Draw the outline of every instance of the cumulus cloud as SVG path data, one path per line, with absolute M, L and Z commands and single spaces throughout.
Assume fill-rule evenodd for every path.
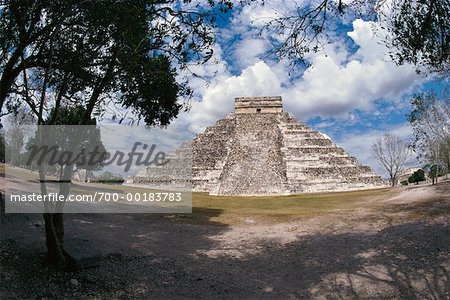
M 375 101 L 382 98 L 398 98 L 412 86 L 418 79 L 413 69 L 407 66 L 397 68 L 393 65 L 379 60 L 372 63 L 367 63 L 353 60 L 344 65 L 337 64 L 332 58 L 323 56 L 314 60 L 313 66 L 306 71 L 302 79 L 293 88 L 284 92 L 287 107 L 300 117 L 307 118 L 314 116 L 332 117 L 342 115 L 354 109 L 371 110 Z
M 287 11 L 292 10 L 292 7 L 297 7 L 299 4 L 292 1 L 280 0 L 274 0 L 266 3 L 262 6 L 257 3 L 250 5 L 245 6 L 239 14 L 234 16 L 233 25 L 240 25 L 248 27 L 251 26 L 263 26 L 269 21 L 276 18 L 280 17 L 283 13 Z
M 358 19 L 353 21 L 353 30 L 348 32 L 348 36 L 357 47 L 357 51 L 351 51 L 342 40 L 328 45 L 323 52 L 307 54 L 311 65 L 301 76 L 291 77 L 289 64 L 286 60 L 276 61 L 264 61 L 259 58 L 267 49 L 266 39 L 256 36 L 249 29 L 248 20 L 255 22 L 273 16 L 274 12 L 266 8 L 245 8 L 233 20 L 233 27 L 226 30 L 222 36 L 238 35 L 240 38 L 224 46 L 223 51 L 218 45 L 215 54 L 214 63 L 199 67 L 198 74 L 210 76 L 211 80 L 207 86 L 200 80 L 193 81 L 196 93 L 189 113 L 181 115 L 170 127 L 184 131 L 188 138 L 193 134 L 202 132 L 205 128 L 234 110 L 234 98 L 240 96 L 258 96 L 281 95 L 284 101 L 285 110 L 293 113 L 294 117 L 306 122 L 312 118 L 321 117 L 325 121 L 329 118 L 348 120 L 355 110 L 365 111 L 365 115 L 373 114 L 375 119 L 378 113 L 380 101 L 390 107 L 396 107 L 404 95 L 412 91 L 423 79 L 416 74 L 412 66 L 397 66 L 388 59 L 387 52 L 382 40 L 383 32 L 375 23 Z M 377 165 L 366 154 L 371 152 L 367 148 L 384 130 L 378 127 L 365 134 L 339 136 L 345 148 L 356 154 L 364 163 L 368 162 L 373 167 Z M 237 75 L 232 74 L 231 70 L 243 70 Z M 359 120 L 353 121 L 355 127 Z
M 353 22 L 353 30 L 347 34 L 359 48 L 355 53 L 350 53 L 339 43 L 327 47 L 326 55 L 322 53 L 310 55 L 311 65 L 301 77 L 292 82 L 287 83 L 289 70 L 286 63 L 277 64 L 261 61 L 258 57 L 266 48 L 263 40 L 250 38 L 238 42 L 234 54 L 236 58 L 236 64 L 246 67 L 239 76 L 228 76 L 215 81 L 209 88 L 205 89 L 201 101 L 194 103 L 189 117 L 191 124 L 190 128 L 195 131 L 199 131 L 219 117 L 225 116 L 227 112 L 233 111 L 233 101 L 236 96 L 282 95 L 286 109 L 304 121 L 316 116 L 327 117 L 346 116 L 354 109 L 369 111 L 374 110 L 375 101 L 382 99 L 393 101 L 399 98 L 420 82 L 420 78 L 415 72 L 412 66 L 405 65 L 399 67 L 386 59 L 386 49 L 380 38 L 380 28 L 376 28 L 377 24 L 358 19 Z
M 307 118 L 317 115 L 318 116 L 329 117 L 343 115 L 353 109 L 359 109 L 368 111 L 372 109 L 375 101 L 384 98 L 393 101 L 398 98 L 420 82 L 421 78 L 416 74 L 414 68 L 408 65 L 397 66 L 386 58 L 387 49 L 381 42 L 379 34 L 375 35 L 374 29 L 380 31 L 376 24 L 358 19 L 353 22 L 353 31 L 347 33 L 359 47 L 355 54 L 350 56 L 349 60 L 342 63 L 332 55 L 319 55 L 313 58 L 311 67 L 307 69 L 303 76 L 295 85 L 293 89 L 285 91 L 285 95 L 287 107 L 300 117 Z
M 379 36 L 386 36 L 386 32 L 383 33 L 378 24 L 370 21 L 364 21 L 360 19 L 356 19 L 352 23 L 354 30 L 346 34 L 359 46 L 359 47 L 354 56 L 365 62 L 372 63 L 381 60 L 385 60 L 388 58 L 386 50 L 386 46 L 384 45 L 382 40 L 375 33 L 380 32 Z
M 249 38 L 250 39 L 245 39 L 239 42 L 236 47 L 233 55 L 236 65 L 242 69 L 246 68 L 260 61 L 263 54 L 267 52 L 268 48 L 267 43 L 263 39 Z
M 214 84 L 207 88 L 203 96 L 202 101 L 194 103 L 188 117 L 190 122 L 190 129 L 196 132 L 202 131 L 207 125 L 211 125 L 216 120 L 225 117 L 228 113 L 234 111 L 234 98 L 241 96 L 253 96 L 276 95 L 280 94 L 281 90 L 279 80 L 271 69 L 266 63 L 260 61 L 243 70 L 240 76 L 232 76 L 220 82 Z

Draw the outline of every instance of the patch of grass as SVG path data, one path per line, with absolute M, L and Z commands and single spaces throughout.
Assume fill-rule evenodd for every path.
M 364 203 L 364 201 L 372 197 L 386 195 L 390 193 L 390 189 L 379 189 L 375 190 L 369 190 L 345 192 L 335 192 L 307 194 L 289 196 L 267 197 L 250 197 L 210 196 L 205 193 L 193 193 L 193 208 L 215 209 L 219 209 L 223 212 L 219 216 L 215 218 L 217 221 L 229 224 L 236 223 L 246 223 L 245 220 L 252 219 L 256 221 L 269 223 L 290 221 L 298 218 L 311 217 L 332 212 L 338 210 L 351 210 L 356 208 Z

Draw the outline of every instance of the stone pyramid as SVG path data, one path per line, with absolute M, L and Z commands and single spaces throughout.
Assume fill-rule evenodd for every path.
M 384 187 L 385 183 L 370 167 L 361 165 L 356 158 L 349 156 L 344 150 L 333 143 L 330 138 L 292 118 L 289 113 L 283 112 L 281 97 L 240 97 L 235 99 L 235 111 L 206 129 L 204 133 L 197 135 L 193 140 L 182 145 L 181 148 L 192 148 L 192 175 L 191 182 L 193 191 L 207 192 L 212 195 L 256 196 L 263 195 L 287 195 L 314 192 L 331 191 L 344 191 Z M 134 183 L 149 183 L 151 170 L 146 170 L 141 172 L 133 179 Z

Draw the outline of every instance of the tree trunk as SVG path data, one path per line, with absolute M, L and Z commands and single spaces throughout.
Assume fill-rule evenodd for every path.
M 60 245 L 61 245 L 61 248 L 63 248 L 64 234 L 64 214 L 62 213 L 55 213 L 57 214 L 53 214 L 53 221 L 55 228 L 56 232 L 56 236 Z
M 52 211 L 49 207 L 47 203 L 44 202 L 44 206 L 46 213 L 43 214 L 45 225 L 46 246 L 47 252 L 47 261 L 51 264 L 55 265 L 57 269 L 62 270 L 65 266 L 65 259 L 63 249 L 64 228 L 63 219 L 63 214 L 59 213 L 52 213 Z M 45 179 L 45 168 L 41 165 L 39 168 L 39 174 L 40 178 L 41 190 L 42 195 L 48 194 Z
M 43 215 L 45 223 L 45 231 L 47 255 L 47 261 L 59 270 L 63 270 L 66 265 L 66 260 L 63 247 L 64 243 L 64 214 L 62 213 L 64 205 L 64 202 L 58 202 L 53 207 L 49 204 L 44 202 L 45 213 Z M 60 183 L 59 192 L 58 194 L 67 197 L 70 190 L 70 181 L 73 171 L 73 165 L 67 165 L 69 166 L 61 167 L 60 180 L 68 182 Z M 45 167 L 41 165 L 39 168 L 39 172 L 42 196 L 48 194 L 45 178 Z
M 59 213 L 44 213 L 45 227 L 46 241 L 47 255 L 47 259 L 50 264 L 55 264 L 56 268 L 60 270 L 64 269 L 65 265 L 65 259 L 63 249 L 64 228 L 63 219 L 63 214 Z

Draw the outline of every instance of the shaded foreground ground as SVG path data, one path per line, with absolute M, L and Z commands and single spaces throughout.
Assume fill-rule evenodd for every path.
M 450 265 L 450 183 L 442 183 L 437 186 L 427 186 L 347 193 L 319 194 L 292 197 L 245 199 L 209 197 L 202 194 L 194 195 L 194 213 L 190 215 L 96 214 L 66 215 L 66 237 L 87 240 L 102 253 L 100 267 L 59 274 L 44 264 L 44 231 L 41 215 L 1 215 L 1 277 L 0 290 L 2 298 L 81 298 L 85 299 L 136 298 L 191 298 L 195 299 L 230 298 L 336 299 L 341 298 L 449 299 Z

